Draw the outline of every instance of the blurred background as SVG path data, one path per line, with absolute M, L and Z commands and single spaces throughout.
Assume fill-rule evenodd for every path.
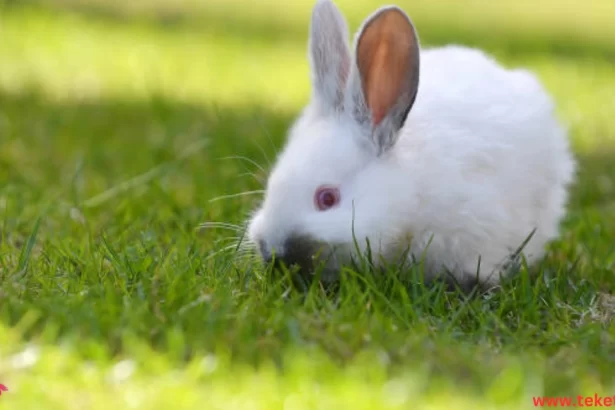
M 260 196 L 246 195 L 210 202 L 222 195 L 259 190 L 290 123 L 310 97 L 306 39 L 313 0 L 0 0 L 0 279 L 0 351 L 22 351 L 35 334 L 54 345 L 58 334 L 74 334 L 77 347 L 93 358 L 111 357 L 131 344 L 128 334 L 178 360 L 220 344 L 242 357 L 274 356 L 288 345 L 303 343 L 296 329 L 306 322 L 315 335 L 301 334 L 344 356 L 364 346 L 361 334 L 343 333 L 352 343 L 343 344 L 335 330 L 326 338 L 319 311 L 311 317 L 280 303 L 274 292 L 239 292 L 237 284 L 218 274 L 225 261 L 215 262 L 210 256 L 230 243 L 219 231 L 207 230 L 195 238 L 196 226 L 207 221 L 242 222 Z M 559 267 L 578 259 L 580 272 L 602 288 L 613 290 L 615 213 L 615 0 L 336 0 L 353 33 L 376 8 L 393 1 L 412 17 L 424 48 L 451 43 L 481 47 L 507 66 L 523 66 L 535 71 L 556 99 L 558 114 L 570 128 L 573 145 L 580 162 L 579 181 L 574 187 L 567 233 L 551 261 Z M 450 361 L 462 380 L 493 380 L 496 370 L 481 373 L 486 362 L 478 340 L 500 337 L 488 327 L 461 334 L 436 316 L 431 322 L 478 347 L 467 361 L 482 376 L 470 379 L 456 361 L 460 355 L 444 337 L 442 351 L 427 360 Z M 65 372 L 66 357 L 58 353 L 41 365 L 53 367 L 33 390 L 41 394 L 57 374 L 69 375 L 57 382 L 64 396 L 74 391 L 68 380 L 81 372 Z M 596 345 L 585 344 L 586 335 L 579 333 L 578 340 L 566 342 L 556 328 L 546 344 L 578 346 L 597 353 L 602 335 L 596 331 Z M 395 350 L 409 339 L 399 333 L 395 337 L 383 327 L 372 340 Z M 365 330 L 382 323 L 356 311 L 349 314 L 352 329 L 362 319 Z M 549 373 L 576 383 L 577 378 L 569 368 L 552 366 Z M 595 361 L 612 374 L 612 365 L 596 353 Z M 102 386 L 98 395 L 101 410 L 110 396 Z M 558 357 L 578 363 L 576 356 L 562 349 Z M 162 378 L 156 388 L 159 399 L 169 384 Z M 33 374 L 8 380 L 34 384 Z M 45 393 L 58 403 L 69 400 L 54 392 Z M 20 396 L 38 409 L 37 396 Z M 408 350 L 423 361 L 423 352 L 411 346 Z M 560 315 L 560 325 L 568 327 L 568 313 Z M 262 386 L 254 382 L 252 394 L 260 395 Z M 235 386 L 234 374 L 229 374 L 229 393 Z M 21 333 L 5 343 L 12 328 Z M 521 340 L 521 351 L 535 339 Z M 254 281 L 246 289 L 266 286 Z M 162 373 L 153 359 L 154 374 Z M 415 346 L 425 345 L 419 335 Z M 361 390 L 349 390 L 348 398 Z
M 264 164 L 270 160 L 283 138 L 286 127 L 310 95 L 305 43 L 313 0 L 132 0 L 1 0 L 0 5 L 0 135 L 4 141 L 0 155 L 0 177 L 8 179 L 9 173 L 19 173 L 26 184 L 19 195 L 44 195 L 50 191 L 36 188 L 56 188 L 75 177 L 75 168 L 85 161 L 94 166 L 82 167 L 82 184 L 71 184 L 75 202 L 87 199 L 125 179 L 181 154 L 181 149 L 206 136 L 211 147 L 187 165 L 192 172 L 170 176 L 182 188 L 171 193 L 185 206 L 224 193 L 254 188 L 247 180 L 228 179 L 237 172 L 233 165 L 210 161 L 216 155 L 242 154 Z M 455 43 L 481 47 L 509 66 L 525 66 L 535 70 L 556 98 L 560 115 L 571 126 L 575 148 L 589 155 L 610 149 L 614 140 L 615 85 L 613 66 L 615 59 L 615 6 L 612 0 L 500 0 L 398 0 L 398 4 L 413 18 L 424 47 Z M 368 14 L 384 3 L 377 0 L 337 0 L 353 33 Z
M 156 94 L 175 99 L 233 107 L 259 104 L 292 112 L 305 99 L 307 90 L 305 55 L 308 23 L 313 0 L 285 1 L 265 0 L 138 0 L 129 2 L 118 0 L 3 0 L 1 85 L 4 90 L 13 93 L 34 88 L 55 98 L 146 98 Z M 551 65 L 560 67 L 561 82 L 551 79 L 552 89 L 564 88 L 562 82 L 567 81 L 569 88 L 590 80 L 579 72 L 583 62 L 594 61 L 605 68 L 615 57 L 614 4 L 609 0 L 543 0 L 539 1 L 435 0 L 400 0 L 396 2 L 415 20 L 424 47 L 453 42 L 481 47 L 512 64 L 528 64 L 541 69 L 543 76 L 554 75 L 546 66 L 549 58 L 553 59 Z M 377 0 L 338 0 L 337 4 L 346 16 L 353 32 L 367 15 L 384 3 Z

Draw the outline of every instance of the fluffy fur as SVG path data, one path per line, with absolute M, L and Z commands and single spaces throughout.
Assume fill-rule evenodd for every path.
M 566 129 L 556 119 L 552 100 L 535 76 L 526 70 L 504 68 L 482 52 L 457 45 L 421 51 L 410 19 L 397 7 L 384 7 L 368 17 L 355 38 L 353 56 L 348 48 L 346 22 L 331 0 L 318 0 L 313 10 L 309 47 L 314 97 L 289 132 L 288 140 L 269 177 L 263 203 L 250 220 L 248 236 L 268 261 L 274 252 L 280 259 L 306 267 L 320 249 L 319 259 L 326 258 L 326 271 L 332 279 L 340 266 L 355 255 L 355 240 L 363 252 L 369 242 L 375 260 L 393 261 L 407 249 L 415 259 L 424 259 L 427 274 L 433 277 L 446 271 L 462 282 L 473 276 L 485 283 L 496 284 L 510 255 L 535 231 L 523 252 L 530 264 L 544 256 L 545 245 L 558 235 L 559 225 L 565 213 L 568 186 L 573 180 L 575 164 L 568 145 Z M 381 39 L 382 48 L 401 37 L 411 45 L 394 61 L 402 61 L 398 67 L 386 67 L 392 56 L 382 60 L 384 70 L 405 70 L 404 77 L 395 84 L 399 90 L 384 119 L 375 124 L 374 107 L 370 106 L 365 92 L 379 93 L 381 88 L 365 89 L 370 73 L 362 72 L 358 62 L 359 48 L 361 40 L 369 29 L 371 37 L 382 35 L 375 31 L 393 30 L 401 35 Z M 337 186 L 342 196 L 339 205 L 322 212 L 315 208 L 313 199 L 316 189 L 323 184 Z M 376 50 L 368 49 L 360 54 L 378 58 Z M 403 80 L 416 77 L 418 82 Z

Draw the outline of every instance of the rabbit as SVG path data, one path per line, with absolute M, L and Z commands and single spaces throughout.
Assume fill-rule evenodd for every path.
M 457 44 L 422 50 L 413 22 L 401 8 L 393 5 L 377 9 L 362 24 L 355 37 L 352 56 L 349 48 L 347 22 L 332 0 L 317 0 L 312 10 L 308 46 L 312 90 L 310 100 L 288 130 L 287 139 L 268 176 L 262 202 L 247 218 L 247 235 L 259 258 L 268 263 L 273 259 L 288 266 L 297 266 L 302 276 L 311 277 L 320 266 L 320 281 L 338 281 L 342 267 L 368 251 L 375 266 L 411 259 L 422 261 L 426 279 L 452 278 L 459 284 L 499 285 L 515 255 L 532 264 L 545 256 L 547 244 L 558 236 L 565 215 L 576 167 L 565 127 L 556 118 L 553 101 L 534 74 L 522 68 L 508 69 L 480 50 Z

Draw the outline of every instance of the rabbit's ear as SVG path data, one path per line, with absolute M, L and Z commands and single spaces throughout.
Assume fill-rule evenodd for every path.
M 367 127 L 379 154 L 393 146 L 417 95 L 419 80 L 419 40 L 412 22 L 402 10 L 395 6 L 388 6 L 380 9 L 367 19 L 359 31 L 355 41 L 356 52 L 347 101 L 348 109 L 359 123 Z
M 313 96 L 325 112 L 338 111 L 343 110 L 344 92 L 348 76 L 350 63 L 349 39 L 347 25 L 345 19 L 331 0 L 318 0 L 313 10 L 312 15 L 308 48 L 311 68 L 313 89 Z

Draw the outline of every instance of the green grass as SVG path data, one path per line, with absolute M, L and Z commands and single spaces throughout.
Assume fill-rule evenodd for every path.
M 258 202 L 258 194 L 210 201 L 222 195 L 258 190 L 292 120 L 309 96 L 305 45 L 311 1 L 287 2 L 235 0 L 126 2 L 94 0 L 0 2 L 0 382 L 10 389 L 0 397 L 0 409 L 336 409 L 533 409 L 532 395 L 615 395 L 615 300 L 615 155 L 615 9 L 611 0 L 573 1 L 502 1 L 498 3 L 413 0 L 399 3 L 414 17 L 424 45 L 462 42 L 487 49 L 508 65 L 533 68 L 556 98 L 561 116 L 569 125 L 580 168 L 561 239 L 552 245 L 546 260 L 530 272 L 525 268 L 497 293 L 469 299 L 438 287 L 422 287 L 405 274 L 382 277 L 346 269 L 339 292 L 331 294 L 315 286 L 304 295 L 252 260 L 235 254 L 231 245 L 238 232 L 196 228 L 204 222 L 241 223 Z M 353 30 L 380 2 L 340 0 Z

